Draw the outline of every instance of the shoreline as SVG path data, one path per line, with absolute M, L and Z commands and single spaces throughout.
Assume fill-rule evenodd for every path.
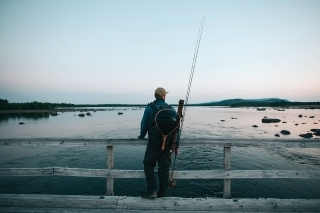
M 43 110 L 0 110 L 0 114 L 14 114 L 33 113 L 49 113 L 47 114 L 62 112 L 60 113 L 69 112 L 87 112 L 92 111 L 90 112 L 103 111 L 115 111 L 126 110 L 130 107 L 122 107 L 119 109 L 121 107 L 114 107 L 112 108 L 105 109 L 103 108 L 73 108 L 61 109 Z M 145 107 L 135 107 L 135 110 L 142 109 Z
M 102 108 L 96 107 L 84 108 L 80 107 L 70 108 L 61 108 L 46 110 L 0 110 L 0 114 L 13 114 L 34 113 L 53 113 L 62 112 L 60 113 L 67 112 L 84 112 L 93 111 L 91 112 L 100 111 L 124 110 L 131 109 L 135 109 L 135 110 L 139 109 L 143 109 L 147 106 L 142 106 L 138 105 L 140 106 L 110 106 L 110 108 Z M 320 105 L 318 106 L 296 106 L 276 107 L 263 107 L 269 110 L 279 110 L 279 109 L 283 110 L 296 109 L 315 110 L 320 109 Z M 187 106 L 190 107 L 198 107 L 219 108 L 250 108 L 255 109 L 260 107 L 253 107 L 255 106 L 248 107 L 244 107 L 244 106 L 240 107 L 220 106 L 212 106 L 192 105 Z

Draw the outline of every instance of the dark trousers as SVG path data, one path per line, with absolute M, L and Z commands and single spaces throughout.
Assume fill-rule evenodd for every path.
M 159 190 L 167 192 L 166 191 L 169 184 L 169 168 L 171 164 L 171 154 L 170 150 L 167 146 L 165 150 L 157 149 L 150 147 L 150 140 L 149 142 L 146 149 L 143 164 L 144 162 L 144 170 L 146 178 L 148 191 L 157 191 L 158 188 L 155 174 L 154 173 L 154 166 L 155 168 L 157 161 L 158 163 L 158 168 L 159 186 Z

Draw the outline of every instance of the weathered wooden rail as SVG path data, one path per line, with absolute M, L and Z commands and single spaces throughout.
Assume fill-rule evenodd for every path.
M 203 211 L 218 211 L 222 212 L 229 211 L 243 212 L 248 211 L 263 211 L 267 212 L 271 211 L 284 212 L 291 211 L 320 212 L 320 199 L 231 199 L 231 179 L 283 178 L 295 178 L 320 179 L 320 170 L 231 170 L 231 147 L 238 147 L 271 148 L 320 148 L 320 140 L 296 139 L 225 139 L 188 138 L 181 139 L 181 146 L 202 146 L 223 147 L 224 157 L 224 170 L 175 171 L 174 175 L 174 179 L 224 179 L 223 199 L 211 198 L 164 198 L 153 200 L 139 198 L 121 197 L 114 196 L 113 187 L 113 182 L 114 178 L 145 178 L 143 170 L 120 170 L 114 169 L 114 146 L 145 146 L 148 140 L 130 139 L 77 139 L 45 138 L 21 138 L 19 139 L 0 139 L 0 146 L 106 146 L 106 169 L 65 168 L 61 167 L 31 168 L 0 168 L 0 176 L 48 176 L 52 175 L 63 176 L 92 177 L 99 177 L 106 178 L 106 196 L 101 197 L 93 196 L 73 196 L 51 195 L 20 195 L 0 194 L 0 211 L 14 211 L 18 208 L 27 208 L 31 211 L 35 204 L 44 211 L 55 212 L 59 208 L 75 208 L 75 205 L 81 208 L 96 209 L 94 210 L 107 208 L 114 210 L 108 212 L 116 212 L 115 209 L 130 210 L 147 209 L 157 211 L 161 210 L 172 211 L 184 211 L 188 210 Z M 48 210 L 54 206 L 54 210 Z M 79 209 L 74 211 L 79 213 Z

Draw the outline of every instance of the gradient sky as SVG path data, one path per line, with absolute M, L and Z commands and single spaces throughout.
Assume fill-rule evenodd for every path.
M 302 0 L 216 1 L 212 0 L 176 1 L 142 1 L 54 0 L 40 1 L 32 0 L 0 0 L 0 98 L 7 99 L 11 102 L 25 102 L 36 101 L 45 102 L 86 104 L 121 103 L 147 103 L 152 101 L 154 91 L 158 86 L 166 88 L 169 92 L 167 99 L 167 103 L 178 103 L 179 99 L 185 99 L 198 32 L 202 18 L 206 13 L 206 17 L 189 99 L 189 103 L 200 103 L 235 98 L 249 99 L 274 97 L 287 99 L 291 101 L 320 101 L 320 0 Z

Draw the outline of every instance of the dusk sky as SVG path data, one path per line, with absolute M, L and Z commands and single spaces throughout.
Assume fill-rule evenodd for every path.
M 27 0 L 0 0 L 0 98 L 7 99 L 11 102 L 29 102 L 33 101 L 61 103 L 88 104 L 126 103 L 141 104 L 150 102 L 154 99 L 153 92 L 158 87 L 163 87 L 169 91 L 167 103 L 178 103 L 179 99 L 185 99 L 198 33 L 202 18 L 206 13 L 206 17 L 189 99 L 189 103 L 198 103 L 237 98 L 247 99 L 262 98 L 283 98 L 292 101 L 320 101 L 320 0 L 253 0 L 217 1 L 211 0 L 151 1 L 65 0 Z

